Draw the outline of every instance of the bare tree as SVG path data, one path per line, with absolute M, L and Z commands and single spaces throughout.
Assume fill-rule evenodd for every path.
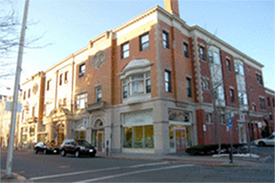
M 15 74 L 15 67 L 12 67 L 15 65 L 15 61 L 10 61 L 15 57 L 14 55 L 20 43 L 20 32 L 22 24 L 21 20 L 16 14 L 16 13 L 13 2 L 10 0 L 1 0 L 0 3 L 1 10 L 0 19 L 0 58 L 1 56 L 0 65 L 0 79 L 11 79 Z M 43 37 L 45 33 L 41 35 L 43 36 L 34 37 L 30 37 L 26 39 L 23 46 L 26 48 L 43 48 L 51 44 L 49 44 L 42 46 L 32 46 L 32 45 Z M 27 25 L 29 28 L 29 26 L 37 24 L 37 22 L 31 22 L 29 21 Z

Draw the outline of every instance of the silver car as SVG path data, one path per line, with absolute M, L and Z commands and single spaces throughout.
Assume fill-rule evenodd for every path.
M 258 139 L 254 141 L 256 145 L 260 146 L 271 145 L 275 145 L 275 132 L 273 132 L 269 137 L 265 138 Z

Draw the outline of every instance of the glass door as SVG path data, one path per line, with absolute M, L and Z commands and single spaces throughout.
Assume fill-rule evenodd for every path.
M 177 129 L 175 130 L 176 142 L 176 151 L 179 152 L 184 151 L 186 148 L 186 130 L 184 129 Z
M 103 132 L 99 131 L 97 133 L 97 149 L 98 151 L 102 151 L 103 147 Z

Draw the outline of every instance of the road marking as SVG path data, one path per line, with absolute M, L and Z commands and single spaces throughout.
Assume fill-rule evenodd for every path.
M 144 167 L 149 166 L 162 165 L 170 163 L 168 162 L 163 162 L 159 163 L 150 163 L 144 164 L 134 165 L 119 167 L 106 168 L 102 169 L 93 170 L 89 170 L 77 172 L 66 173 L 62 174 L 51 175 L 38 177 L 34 177 L 27 180 L 30 181 L 31 181 L 44 179 L 60 177 L 66 176 L 70 176 L 75 175 L 88 173 L 95 172 L 107 171 L 112 170 L 116 170 L 130 168 Z
M 193 166 L 195 165 L 189 164 L 185 165 L 178 165 L 166 167 L 157 168 L 146 170 L 142 170 L 136 171 L 125 173 L 113 175 L 102 177 L 96 178 L 85 180 L 74 182 L 75 183 L 82 183 L 93 182 L 103 180 L 119 177 L 126 176 L 134 174 L 137 174 L 147 172 L 145 173 L 149 172 L 163 170 L 179 168 L 184 167 Z

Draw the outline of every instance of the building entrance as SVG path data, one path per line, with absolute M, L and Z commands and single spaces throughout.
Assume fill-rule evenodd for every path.
M 175 129 L 176 143 L 176 152 L 180 152 L 185 150 L 186 148 L 186 129 L 184 128 L 180 129 Z
M 98 131 L 97 134 L 97 150 L 101 152 L 102 152 L 103 148 L 103 131 Z

